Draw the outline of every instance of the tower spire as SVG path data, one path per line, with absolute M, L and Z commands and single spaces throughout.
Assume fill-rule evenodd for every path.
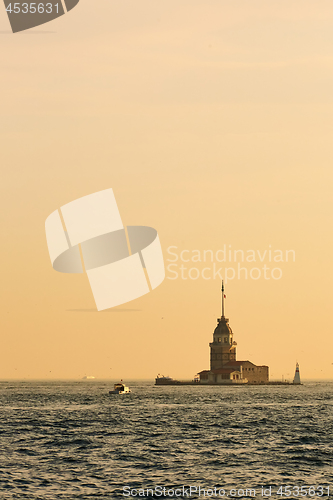
M 222 318 L 224 318 L 224 283 L 222 279 L 222 290 L 221 288 L 222 292 Z

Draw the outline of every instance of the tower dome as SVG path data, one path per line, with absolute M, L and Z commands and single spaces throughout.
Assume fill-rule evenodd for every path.
M 213 337 L 213 341 L 210 345 L 210 364 L 211 370 L 223 368 L 226 363 L 236 360 L 236 343 L 233 339 L 233 333 L 229 323 L 229 319 L 224 316 L 224 285 L 222 280 L 222 317 L 217 319 L 217 325 L 214 331 Z

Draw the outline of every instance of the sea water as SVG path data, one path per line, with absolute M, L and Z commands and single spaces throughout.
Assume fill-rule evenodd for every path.
M 127 382 L 133 392 L 128 395 L 108 395 L 108 391 L 114 387 L 111 383 L 94 381 L 74 382 L 0 382 L 0 497 L 7 500 L 24 498 L 49 500 L 64 499 L 163 498 L 286 498 L 326 498 L 333 495 L 333 405 L 333 382 L 305 383 L 301 386 L 249 386 L 225 387 L 173 386 L 157 387 L 151 382 Z

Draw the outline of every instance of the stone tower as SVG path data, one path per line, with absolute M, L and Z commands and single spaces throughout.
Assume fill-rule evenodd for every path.
M 214 331 L 213 337 L 213 341 L 210 345 L 210 370 L 222 369 L 226 363 L 236 360 L 236 347 L 237 343 L 233 341 L 233 333 L 231 328 L 229 325 L 229 321 L 224 315 L 224 285 L 222 280 L 222 317 L 217 319 L 218 323 Z

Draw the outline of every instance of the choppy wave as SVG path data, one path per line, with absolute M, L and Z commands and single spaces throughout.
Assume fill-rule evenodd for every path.
M 0 383 L 1 418 L 0 423 L 0 499 L 20 498 L 49 500 L 62 499 L 104 499 L 123 498 L 123 486 L 129 486 L 136 489 L 160 486 L 168 488 L 195 486 L 231 489 L 254 488 L 259 492 L 264 487 L 273 486 L 272 498 L 281 498 L 275 494 L 280 485 L 303 486 L 329 486 L 332 479 L 333 383 L 310 383 L 302 386 L 222 387 L 155 387 L 147 383 L 130 383 L 133 393 L 125 396 L 108 396 L 108 384 L 93 381 L 76 383 L 62 382 Z M 171 498 L 166 494 L 158 498 Z M 192 498 L 200 498 L 193 493 Z

